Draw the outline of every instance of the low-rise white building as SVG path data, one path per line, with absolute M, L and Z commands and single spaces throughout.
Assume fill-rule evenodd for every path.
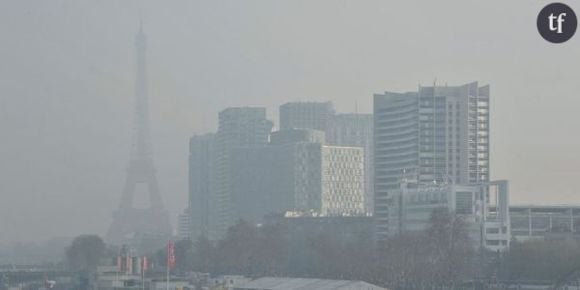
M 498 181 L 475 185 L 441 184 L 419 185 L 415 182 L 404 181 L 401 185 L 401 189 L 393 192 L 389 213 L 389 223 L 390 235 L 395 235 L 400 233 L 425 230 L 429 227 L 431 216 L 434 210 L 444 208 L 463 218 L 467 223 L 469 233 L 476 246 L 481 246 L 493 251 L 503 250 L 509 247 L 510 235 L 509 196 L 508 192 L 507 181 Z
M 520 241 L 525 241 L 535 239 L 580 239 L 580 205 L 515 205 L 510 207 L 511 233 L 515 240 Z

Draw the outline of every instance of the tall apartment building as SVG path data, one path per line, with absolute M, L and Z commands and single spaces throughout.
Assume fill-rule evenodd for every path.
M 389 207 L 392 201 L 390 192 L 399 189 L 402 176 L 408 174 L 416 176 L 419 184 L 468 184 L 489 182 L 489 86 L 479 87 L 477 81 L 460 86 L 442 86 L 420 87 L 417 92 L 398 93 L 390 92 L 374 95 L 374 138 L 375 180 L 374 185 L 375 201 L 374 212 L 378 233 L 389 233 L 388 225 Z
M 214 191 L 215 184 L 216 136 L 212 133 L 207 134 L 193 136 L 190 140 L 189 149 L 190 153 L 189 160 L 189 214 L 190 238 L 195 241 L 198 237 L 202 236 L 214 239 L 217 233 L 209 230 L 215 229 L 217 206 Z
M 364 151 L 364 172 L 365 178 L 364 182 L 365 202 L 366 213 L 372 213 L 373 209 L 374 192 L 373 179 L 374 174 L 373 141 L 373 114 L 367 114 L 351 113 L 349 114 L 337 114 L 332 117 L 330 124 L 326 131 L 326 138 L 329 145 L 343 146 L 362 147 Z
M 315 130 L 326 131 L 334 112 L 333 104 L 330 102 L 289 102 L 291 103 L 286 103 L 280 106 L 279 110 L 280 126 L 280 130 L 297 129 L 311 129 Z
M 231 180 L 231 153 L 233 149 L 241 147 L 259 147 L 267 145 L 269 136 L 273 126 L 272 122 L 266 119 L 266 109 L 257 107 L 238 107 L 225 109 L 219 113 L 219 125 L 216 140 L 216 167 L 215 188 L 216 210 L 215 232 L 217 237 L 224 236 L 227 230 L 235 221 L 232 211 L 231 196 L 232 191 Z

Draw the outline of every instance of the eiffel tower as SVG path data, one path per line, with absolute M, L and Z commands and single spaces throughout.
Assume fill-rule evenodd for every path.
M 135 111 L 134 128 L 129 165 L 119 208 L 113 214 L 113 219 L 106 238 L 107 242 L 114 245 L 128 244 L 140 248 L 153 248 L 163 245 L 172 233 L 167 211 L 163 207 L 163 203 L 159 191 L 153 159 L 151 146 L 146 62 L 146 38 L 141 24 L 135 40 L 136 53 Z M 149 203 L 149 208 L 136 208 L 133 203 L 137 185 L 145 185 L 148 191 Z

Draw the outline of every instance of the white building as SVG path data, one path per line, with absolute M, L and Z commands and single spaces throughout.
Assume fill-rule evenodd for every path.
M 373 180 L 374 169 L 373 164 L 373 114 L 367 114 L 352 113 L 346 114 L 336 114 L 332 102 L 290 102 L 280 106 L 280 132 L 287 136 L 286 132 L 293 129 L 301 129 L 314 130 L 325 133 L 326 142 L 321 143 L 334 146 L 359 147 L 363 148 L 364 177 L 363 184 L 363 192 L 365 196 L 365 212 L 370 214 L 373 210 L 374 191 Z
M 434 210 L 443 208 L 461 217 L 466 223 L 471 239 L 475 242 L 475 246 L 481 246 L 493 251 L 503 250 L 509 247 L 510 238 L 509 194 L 506 181 L 499 181 L 477 185 L 436 184 L 424 185 L 419 185 L 415 182 L 402 181 L 400 190 L 392 191 L 392 203 L 390 207 L 388 220 L 390 232 L 390 236 L 406 232 L 421 231 L 429 228 L 431 216 Z
M 523 241 L 535 239 L 573 239 L 580 240 L 580 206 L 576 205 L 515 205 L 510 207 L 511 233 L 515 240 L 519 241 Z
M 338 146 L 349 146 L 360 147 L 364 149 L 364 175 L 365 209 L 367 213 L 372 213 L 373 209 L 374 191 L 373 183 L 374 179 L 373 136 L 373 114 L 367 114 L 353 113 L 351 114 L 335 114 L 332 118 L 329 126 L 326 132 L 328 144 Z
M 364 172 L 364 149 L 360 147 L 322 146 L 321 171 L 322 184 L 321 195 L 321 205 L 320 212 L 324 215 L 365 215 Z
M 377 237 L 384 240 L 389 230 L 389 205 L 392 192 L 399 189 L 401 177 L 406 173 L 413 173 L 421 184 L 437 183 L 464 184 L 476 184 L 489 181 L 490 172 L 489 163 L 489 86 L 479 87 L 477 81 L 460 86 L 435 86 L 421 87 L 415 92 L 400 93 L 388 92 L 374 95 L 374 116 L 375 202 L 374 213 L 377 223 Z

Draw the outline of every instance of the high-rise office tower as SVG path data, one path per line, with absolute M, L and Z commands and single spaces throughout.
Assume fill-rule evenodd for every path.
M 216 206 L 215 226 L 211 231 L 215 232 L 215 237 L 220 237 L 224 235 L 229 227 L 235 222 L 232 212 L 231 195 L 232 191 L 231 184 L 231 153 L 235 148 L 244 147 L 258 147 L 267 145 L 269 136 L 273 126 L 272 122 L 266 119 L 266 109 L 254 107 L 239 107 L 225 109 L 219 113 L 219 126 L 216 138 L 216 167 L 215 186 L 214 190 Z
M 189 215 L 190 237 L 194 242 L 201 236 L 214 239 L 216 234 L 209 229 L 213 229 L 212 224 L 216 222 L 213 214 L 217 212 L 215 197 L 212 193 L 214 192 L 215 182 L 215 163 L 216 157 L 215 142 L 215 134 L 209 133 L 202 135 L 195 135 L 190 139 L 189 148 L 190 153 L 189 160 Z
M 479 87 L 477 81 L 460 86 L 441 86 L 419 87 L 417 92 L 398 93 L 388 92 L 374 95 L 375 181 L 375 199 L 374 214 L 376 221 L 378 234 L 388 232 L 388 213 L 390 200 L 389 191 L 399 189 L 402 177 L 411 175 L 421 184 L 472 184 L 489 182 L 490 175 L 489 158 L 489 86 Z
M 326 132 L 331 118 L 334 114 L 333 104 L 330 102 L 289 102 L 291 103 L 286 103 L 280 106 L 279 110 L 280 126 L 280 130 L 295 129 L 309 129 L 318 130 Z
M 332 145 L 341 146 L 362 147 L 364 151 L 364 177 L 365 207 L 367 213 L 372 213 L 373 209 L 374 190 L 373 181 L 373 175 L 374 171 L 373 162 L 373 114 L 368 114 L 351 113 L 349 114 L 337 114 L 333 116 L 326 132 L 326 139 L 328 144 Z

